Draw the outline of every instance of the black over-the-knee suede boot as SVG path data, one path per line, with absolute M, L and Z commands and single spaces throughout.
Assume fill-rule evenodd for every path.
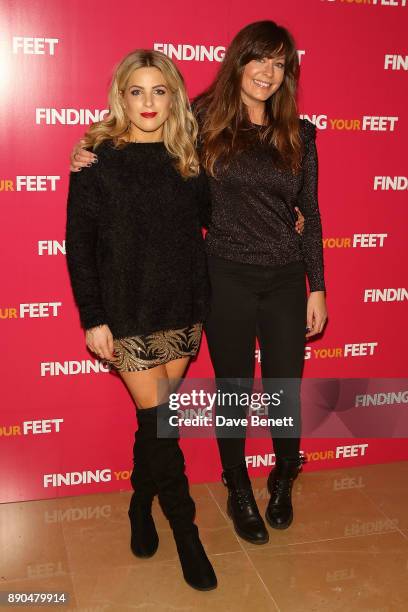
M 267 484 L 269 492 L 271 496 L 266 511 L 266 519 L 270 526 L 276 529 L 285 529 L 289 527 L 293 520 L 292 493 L 293 484 L 305 461 L 301 455 L 293 458 L 277 458 L 276 465 L 269 474 Z
M 143 446 L 149 441 L 143 440 L 143 435 L 140 428 L 135 434 L 135 440 L 133 450 L 133 468 L 130 480 L 134 490 L 130 503 L 128 514 L 130 520 L 131 530 L 131 550 L 136 556 L 147 558 L 153 556 L 157 550 L 159 542 L 158 536 L 151 512 L 153 499 L 157 492 L 157 488 L 151 475 L 148 463 L 146 459 L 146 452 Z
M 195 505 L 189 493 L 188 481 L 185 472 L 184 456 L 179 446 L 178 431 L 174 428 L 168 426 L 169 410 L 167 403 L 156 407 L 137 411 L 139 424 L 143 438 L 147 438 L 149 442 L 146 446 L 146 455 L 151 475 L 158 491 L 159 501 L 165 515 L 168 519 L 173 532 L 184 577 L 189 585 L 199 590 L 211 590 L 217 586 L 217 580 L 213 569 L 199 538 L 198 527 L 194 524 L 195 512 Z M 168 435 L 172 437 L 160 437 Z

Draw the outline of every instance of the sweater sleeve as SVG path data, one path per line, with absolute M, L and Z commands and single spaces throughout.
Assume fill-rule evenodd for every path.
M 98 271 L 96 250 L 98 234 L 98 213 L 101 197 L 98 181 L 98 168 L 94 166 L 90 168 L 84 168 L 80 173 L 71 173 L 70 177 L 67 210 L 66 237 L 66 249 L 67 263 L 72 287 L 75 300 L 78 307 L 82 326 L 87 329 L 106 323 L 107 319 L 103 306 Z
M 211 195 L 208 178 L 202 166 L 197 180 L 198 188 L 199 211 L 201 227 L 208 229 L 211 219 L 212 208 L 211 203 Z M 204 111 L 198 109 L 198 97 L 191 102 L 191 108 L 198 125 L 198 130 L 197 149 L 200 156 L 201 150 L 201 130 L 204 118 Z
M 211 221 L 211 214 L 212 210 L 211 203 L 211 196 L 208 178 L 204 170 L 201 167 L 200 173 L 197 179 L 197 190 L 199 213 L 199 218 L 201 226 L 208 229 L 209 225 Z
M 305 219 L 305 227 L 301 243 L 302 247 L 302 251 L 309 283 L 310 291 L 314 291 L 325 290 L 322 233 L 321 221 L 317 197 L 318 187 L 318 161 L 315 141 L 316 133 L 316 127 L 310 122 L 304 119 L 304 133 L 305 145 L 302 165 L 303 171 L 303 184 L 297 200 L 298 205 Z

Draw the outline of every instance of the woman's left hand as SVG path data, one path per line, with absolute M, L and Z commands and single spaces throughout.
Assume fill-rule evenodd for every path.
M 314 291 L 310 293 L 307 304 L 307 329 L 306 338 L 310 337 L 316 334 L 321 333 L 327 320 L 327 311 L 325 295 L 325 291 Z
M 298 234 L 302 235 L 303 231 L 304 231 L 305 219 L 300 210 L 298 207 L 295 207 L 296 215 L 297 213 L 298 218 L 295 224 L 295 229 Z

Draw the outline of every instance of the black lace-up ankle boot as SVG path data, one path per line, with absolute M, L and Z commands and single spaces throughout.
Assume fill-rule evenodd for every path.
M 266 519 L 270 526 L 276 529 L 287 529 L 293 521 L 292 492 L 293 483 L 301 469 L 305 460 L 303 456 L 299 456 L 293 458 L 277 459 L 276 465 L 271 471 L 268 478 L 267 485 L 271 497 L 266 510 Z
M 240 537 L 254 544 L 264 544 L 268 542 L 269 536 L 264 522 L 259 512 L 253 493 L 251 484 L 245 463 L 238 466 L 227 469 L 223 472 L 222 477 L 224 483 L 228 489 L 227 512 L 233 522 L 235 530 Z

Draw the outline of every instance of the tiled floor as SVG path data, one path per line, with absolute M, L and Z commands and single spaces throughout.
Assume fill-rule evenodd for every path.
M 189 588 L 182 579 L 171 531 L 155 501 L 154 513 L 160 540 L 159 550 L 153 558 L 146 560 L 134 558 L 129 549 L 129 530 L 127 514 L 130 493 L 96 495 L 55 500 L 0 505 L 1 591 L 66 591 L 70 597 L 70 604 L 51 608 L 87 612 L 119 612 L 131 610 L 188 612 L 197 610 L 261 612 L 272 611 L 293 612 L 408 612 L 408 461 L 346 470 L 304 473 L 296 480 L 294 491 L 295 522 L 287 531 L 270 530 L 270 542 L 263 546 L 252 546 L 237 538 L 225 513 L 225 488 L 219 483 L 192 486 L 192 494 L 197 504 L 197 519 L 202 539 L 217 574 L 219 585 L 215 591 L 201 593 Z M 263 478 L 254 480 L 254 492 L 263 513 L 269 498 Z

